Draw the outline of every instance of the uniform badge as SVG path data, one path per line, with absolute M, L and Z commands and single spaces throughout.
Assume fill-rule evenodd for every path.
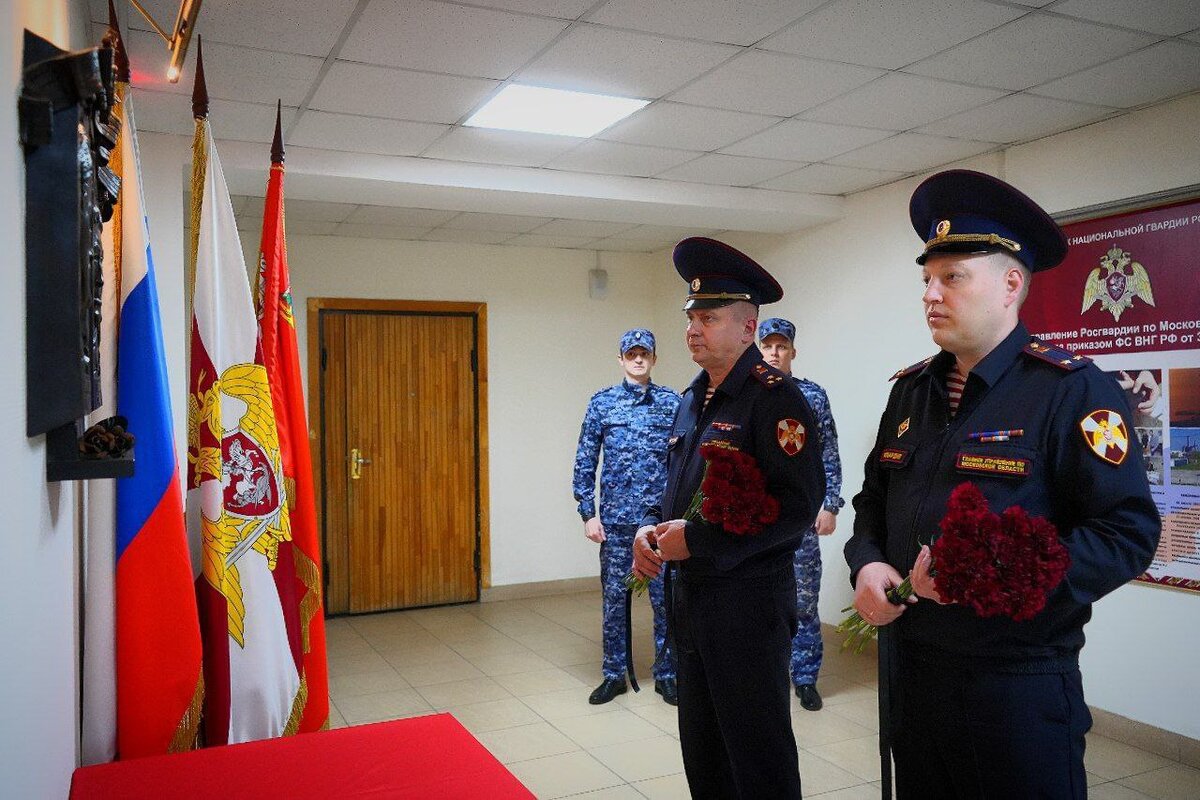
M 692 280 L 690 285 L 693 292 L 699 291 L 701 285 L 701 281 L 698 277 Z
M 1126 309 L 1132 307 L 1134 298 L 1139 298 L 1149 306 L 1155 305 L 1148 273 L 1141 263 L 1133 260 L 1130 252 L 1114 246 L 1100 260 L 1100 265 L 1092 270 L 1086 279 L 1081 313 L 1085 312 L 1098 302 L 1103 310 L 1111 312 L 1116 322 Z
M 899 424 L 897 432 L 897 438 L 901 437 L 909 430 L 911 418 L 907 418 Z
M 787 455 L 792 456 L 796 455 L 803 449 L 806 438 L 806 432 L 804 426 L 797 420 L 789 418 L 783 418 L 777 424 L 777 436 L 780 447 Z
M 1118 412 L 1104 409 L 1093 412 L 1080 421 L 1080 427 L 1089 448 L 1100 458 L 1114 465 L 1120 465 L 1127 455 L 1129 446 L 1128 435 L 1124 421 Z
M 951 228 L 951 224 L 949 220 L 944 219 L 938 222 L 936 229 L 936 236 L 939 238 L 947 236 L 949 233 Z

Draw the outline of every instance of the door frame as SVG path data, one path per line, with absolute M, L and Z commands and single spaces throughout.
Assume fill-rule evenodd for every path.
M 487 304 L 483 302 L 428 301 L 331 297 L 309 297 L 307 301 L 308 394 L 310 429 L 310 448 L 317 456 L 313 458 L 314 484 L 319 490 L 318 506 L 324 581 L 323 595 L 328 595 L 327 548 L 326 477 L 325 473 L 326 445 L 324 433 L 325 377 L 321 362 L 321 347 L 323 339 L 322 317 L 326 312 L 407 313 L 429 315 L 470 315 L 475 321 L 476 452 L 477 538 L 480 563 L 478 577 L 480 591 L 491 587 L 490 572 L 490 523 L 488 434 Z

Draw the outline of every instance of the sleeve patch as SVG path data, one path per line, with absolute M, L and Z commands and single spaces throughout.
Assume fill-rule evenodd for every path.
M 777 426 L 777 439 L 782 450 L 789 456 L 794 456 L 801 452 L 805 444 L 806 438 L 806 432 L 802 423 L 795 419 L 789 418 L 779 419 Z
M 1082 419 L 1079 424 L 1085 441 L 1091 452 L 1099 458 L 1113 465 L 1119 465 L 1124 461 L 1129 449 L 1128 433 L 1123 419 L 1117 411 L 1101 409 L 1092 412 Z

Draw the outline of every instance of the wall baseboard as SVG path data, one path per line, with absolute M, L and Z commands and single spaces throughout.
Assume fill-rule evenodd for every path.
M 1173 760 L 1194 768 L 1200 768 L 1200 740 L 1124 717 L 1109 711 L 1089 706 L 1093 716 L 1093 732 L 1114 740 Z
M 593 576 L 576 578 L 515 584 L 488 587 L 481 590 L 480 602 L 496 602 L 563 594 L 568 594 L 599 590 L 599 577 Z

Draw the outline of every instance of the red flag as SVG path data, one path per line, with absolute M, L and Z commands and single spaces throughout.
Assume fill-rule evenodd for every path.
M 278 109 L 265 207 L 255 296 L 261 345 L 276 417 L 287 498 L 290 509 L 292 541 L 280 549 L 281 565 L 286 552 L 295 566 L 292 570 L 278 569 L 275 574 L 282 599 L 291 596 L 297 626 L 289 628 L 293 651 L 307 696 L 299 726 L 301 732 L 328 728 L 329 706 L 324 622 L 321 598 L 320 551 L 303 389 L 301 378 L 287 262 L 283 192 L 284 170 L 281 128 Z

